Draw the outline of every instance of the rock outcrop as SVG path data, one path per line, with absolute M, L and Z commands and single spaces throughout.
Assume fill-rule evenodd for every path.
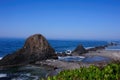
M 26 41 L 23 47 L 24 48 L 22 48 L 19 50 L 13 53 L 14 54 L 9 54 L 4 57 L 0 62 L 0 66 L 9 65 L 17 65 L 22 64 L 35 63 L 33 62 L 49 59 L 56 59 L 58 58 L 56 54 L 55 55 L 55 51 L 50 45 L 44 37 L 40 34 L 36 34 L 31 36 L 26 40 Z
M 77 46 L 77 47 L 72 53 L 73 56 L 78 56 L 82 54 L 87 52 L 85 48 L 81 45 Z
M 87 52 L 93 51 L 102 50 L 106 48 L 108 46 L 106 45 L 102 46 L 98 46 L 91 48 L 87 49 Z

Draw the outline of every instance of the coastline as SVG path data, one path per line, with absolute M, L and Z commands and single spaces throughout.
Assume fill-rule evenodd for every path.
M 58 72 L 58 73 L 63 70 L 68 70 L 79 69 L 81 67 L 89 67 L 90 65 L 94 65 L 99 67 L 103 67 L 112 62 L 120 61 L 120 51 L 112 50 L 113 51 L 109 50 L 105 50 L 103 49 L 101 50 L 93 51 L 80 55 L 85 57 L 88 58 L 86 57 L 91 57 L 91 58 L 95 56 L 99 56 L 103 57 L 108 58 L 111 60 L 109 61 L 98 61 L 90 63 L 85 63 L 81 61 L 80 62 L 78 61 L 73 62 L 69 62 L 57 60 L 50 59 L 43 61 L 38 61 L 34 64 L 39 65 L 43 65 L 50 66 L 56 69 L 54 70 L 56 73 L 56 70 L 60 69 Z M 50 73 L 49 75 L 51 75 Z
M 46 79 L 48 76 L 54 76 L 58 74 L 62 71 L 67 70 L 71 70 L 78 69 L 82 67 L 89 67 L 90 65 L 94 65 L 99 67 L 103 67 L 112 62 L 116 61 L 120 61 L 120 51 L 116 50 L 109 50 L 103 49 L 101 50 L 102 49 L 95 51 L 90 51 L 87 53 L 80 55 L 86 58 L 88 57 L 92 57 L 91 58 L 95 56 L 100 56 L 105 57 L 111 59 L 109 62 L 103 61 L 94 62 L 90 63 L 86 63 L 81 61 L 72 61 L 74 62 L 70 61 L 72 62 L 63 61 L 59 60 L 49 59 L 42 61 L 38 61 L 34 64 L 31 64 L 39 67 L 43 66 L 47 66 L 52 68 L 51 69 L 46 75 Z
M 120 50 L 99 50 L 95 51 L 92 51 L 88 53 L 82 55 L 86 57 L 91 56 L 101 56 L 110 58 L 112 61 L 120 61 Z
M 91 65 L 96 65 L 100 66 L 104 64 L 108 64 L 109 62 L 116 61 L 120 61 L 120 50 L 107 50 L 107 47 L 112 46 L 116 46 L 116 44 L 109 44 L 107 45 L 100 46 L 94 47 L 90 47 L 86 49 L 88 52 L 82 54 L 81 53 L 79 57 L 78 55 L 74 56 L 69 54 L 64 53 L 67 55 L 63 56 L 59 56 L 59 54 L 56 55 L 58 55 L 58 59 L 57 60 L 53 59 L 49 59 L 41 61 L 34 62 L 36 63 L 32 65 L 37 65 L 41 66 L 41 65 L 53 67 L 53 69 L 55 68 L 63 70 L 70 69 L 76 69 L 82 67 L 89 67 Z M 89 58 L 96 57 L 94 56 L 98 56 L 102 57 L 107 58 L 110 60 L 108 61 L 103 61 L 105 60 L 101 61 L 93 61 L 92 63 L 90 62 L 85 62 L 81 61 L 83 60 L 89 57 Z M 82 60 L 74 61 L 76 60 L 72 61 L 68 61 L 62 60 L 61 59 L 65 58 L 63 57 L 70 58 L 68 57 L 73 58 L 79 58 Z M 11 68 L 11 65 L 7 66 L 9 67 L 10 66 Z M 1 66 L 1 68 L 3 67 L 5 66 Z M 2 58 L 2 57 L 0 58 L 1 60 Z M 16 64 L 15 66 L 17 66 Z
M 61 55 L 61 53 L 55 54 L 58 58 L 56 59 L 53 58 L 49 58 L 41 60 L 37 60 L 33 63 L 29 63 L 22 64 L 16 65 L 18 64 L 13 65 L 9 65 L 5 66 L 7 65 L 0 66 L 0 70 L 7 69 L 5 68 L 10 68 L 20 66 L 20 67 L 24 66 L 29 65 L 32 67 L 32 65 L 40 67 L 42 66 L 46 66 L 51 68 L 51 69 L 46 75 L 45 73 L 46 77 L 50 76 L 54 76 L 58 74 L 60 72 L 64 70 L 69 70 L 78 69 L 82 67 L 89 67 L 90 65 L 94 65 L 99 67 L 103 67 L 113 61 L 116 61 L 120 59 L 120 57 L 118 57 L 118 55 L 120 56 L 120 51 L 116 52 L 114 49 L 114 51 L 110 50 L 110 51 L 105 49 L 109 46 L 114 46 L 117 44 L 109 43 L 111 44 L 97 46 L 93 47 L 89 47 L 87 48 L 82 45 L 78 45 L 74 51 L 69 51 L 71 50 L 64 52 L 63 51 Z M 25 53 L 24 54 L 28 55 L 30 54 L 28 51 Z M 88 59 L 89 59 L 88 62 L 83 60 Z M 91 63 L 89 60 L 91 59 L 93 59 Z M 22 48 L 27 50 L 26 47 L 24 47 Z M 18 61 L 19 61 L 23 58 L 19 58 L 21 59 L 18 59 Z M 20 55 L 22 53 L 24 53 L 20 51 Z M 35 50 L 40 50 L 36 47 L 37 49 Z M 34 42 L 40 41 L 38 40 Z M 39 44 L 35 44 L 35 46 L 37 45 Z M 31 54 L 35 54 L 33 53 L 35 52 L 31 53 Z M 34 44 L 32 47 L 33 49 Z M 23 59 L 26 59 L 26 55 L 25 58 Z M 29 42 L 30 44 L 32 43 L 30 42 Z M 34 50 L 35 49 L 31 50 L 34 51 Z M 8 57 L 8 62 L 9 60 L 9 59 Z M 10 62 L 14 62 L 12 61 L 10 61 Z M 17 58 L 15 58 L 16 59 L 17 61 Z M 36 58 L 31 58 L 34 59 Z M 41 47 L 43 47 L 42 45 Z M 48 53 L 50 53 L 49 51 Z M 110 52 L 110 56 L 109 54 Z M 19 56 L 18 54 L 17 56 Z M 24 61 L 22 62 L 24 63 Z M 26 54 L 27 53 L 29 54 Z M 98 58 L 100 59 L 97 59 Z

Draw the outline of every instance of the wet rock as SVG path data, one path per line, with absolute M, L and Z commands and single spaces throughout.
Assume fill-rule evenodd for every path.
M 102 46 L 95 46 L 97 47 L 87 49 L 87 52 L 91 51 L 95 51 L 104 49 L 108 46 L 106 45 Z
M 68 56 L 72 56 L 70 52 L 68 54 L 67 51 L 63 52 L 60 52 L 62 53 L 58 52 L 57 55 L 61 57 Z
M 104 45 L 105 48 L 109 46 L 108 45 Z
M 90 51 L 96 51 L 96 48 L 91 48 L 87 49 L 88 53 Z
M 78 63 L 72 62 L 61 61 L 59 60 L 47 59 L 49 60 L 42 61 L 38 61 L 34 64 L 39 65 L 44 65 L 53 67 L 57 67 L 59 69 L 65 69 L 63 70 L 68 69 L 73 69 L 80 68 L 80 65 Z
M 107 57 L 99 56 L 89 56 L 85 58 L 81 61 L 85 63 L 89 63 L 102 62 L 107 62 L 105 63 L 111 62 L 111 59 Z
M 98 46 L 94 48 L 96 48 L 96 50 L 105 49 L 105 46 Z
M 114 42 L 112 42 L 107 45 L 109 46 L 117 46 L 118 44 Z
M 78 56 L 82 54 L 87 52 L 85 48 L 81 45 L 77 46 L 77 47 L 72 53 L 73 56 Z
M 64 53 L 57 53 L 58 56 L 68 56 L 68 54 Z
M 0 65 L 13 65 L 24 64 L 33 63 L 39 60 L 39 61 L 41 60 L 52 59 L 56 59 L 58 58 L 56 54 L 55 55 L 55 50 L 51 47 L 47 40 L 40 34 L 37 34 L 30 36 L 26 41 L 23 47 L 22 49 L 21 47 L 21 49 L 17 51 L 12 54 L 9 54 L 4 57 L 0 62 Z

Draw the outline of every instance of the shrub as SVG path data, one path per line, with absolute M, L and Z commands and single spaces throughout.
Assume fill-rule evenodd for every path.
M 61 72 L 57 75 L 52 77 L 48 77 L 47 80 L 120 80 L 120 64 L 114 63 L 110 63 L 112 64 L 109 64 L 103 68 L 101 69 L 97 67 L 92 65 L 88 68 L 83 67 L 83 68 L 72 70 L 66 70 Z

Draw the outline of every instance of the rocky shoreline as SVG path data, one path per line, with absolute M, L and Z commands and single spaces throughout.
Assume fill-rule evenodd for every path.
M 118 50 L 98 50 L 94 52 L 90 52 L 86 54 L 84 54 L 82 55 L 86 57 L 91 56 L 101 56 L 110 58 L 112 61 L 120 61 L 120 51 Z
M 97 50 L 99 51 L 96 51 L 89 53 L 84 54 L 80 55 L 85 57 L 85 59 L 89 57 L 90 58 L 92 59 L 92 57 L 97 56 L 99 56 L 110 60 L 108 61 L 104 61 L 106 60 L 100 61 L 86 62 L 78 61 L 74 62 L 76 61 L 71 62 L 61 61 L 60 60 L 48 59 L 44 61 L 38 61 L 34 64 L 38 65 L 42 65 L 51 66 L 54 68 L 59 68 L 64 70 L 67 69 L 76 69 L 82 67 L 89 67 L 91 65 L 103 66 L 111 62 L 116 61 L 120 61 L 120 51 L 111 51 L 101 50 Z
M 111 43 L 107 45 L 99 46 L 97 46 L 93 48 L 85 49 L 82 45 L 78 45 L 76 49 L 69 54 L 64 53 L 62 54 L 56 54 L 54 49 L 50 46 L 46 39 L 40 34 L 37 34 L 30 36 L 26 41 L 24 46 L 19 50 L 12 54 L 9 54 L 5 56 L 1 61 L 0 59 L 0 69 L 2 69 L 10 67 L 26 65 L 30 64 L 40 66 L 49 66 L 53 68 L 53 72 L 49 73 L 48 76 L 54 73 L 56 73 L 56 74 L 63 70 L 72 69 L 77 69 L 81 67 L 89 67 L 90 65 L 103 66 L 104 66 L 109 63 L 113 61 L 120 61 L 120 51 L 113 51 L 105 50 L 106 47 L 110 46 L 114 46 L 118 45 L 115 43 Z M 72 57 L 76 56 L 80 57 L 78 56 L 86 57 L 82 60 L 89 58 L 91 59 L 97 56 L 103 59 L 104 60 L 98 61 L 89 62 L 77 61 L 69 61 L 71 62 L 59 60 L 59 56 L 62 57 L 72 56 Z
M 105 49 L 106 47 L 111 46 L 115 46 L 118 44 L 114 44 L 112 43 L 104 46 L 100 46 L 93 48 L 91 48 L 87 50 L 83 53 L 79 52 L 81 53 L 76 53 L 78 54 L 74 56 L 81 56 L 85 57 L 85 59 L 87 58 L 91 58 L 92 60 L 92 57 L 98 56 L 109 60 L 95 61 L 89 63 L 89 62 L 87 63 L 86 61 L 85 63 L 81 61 L 76 61 L 70 62 L 62 61 L 58 60 L 50 59 L 43 61 L 38 61 L 34 64 L 38 65 L 42 65 L 51 66 L 55 69 L 54 71 L 58 70 L 59 68 L 60 70 L 60 71 L 65 70 L 71 69 L 69 70 L 74 69 L 79 69 L 81 67 L 89 67 L 90 65 L 94 65 L 99 67 L 103 67 L 112 62 L 114 62 L 119 61 L 120 63 L 120 51 L 112 50 L 114 51 L 106 50 Z M 67 54 L 69 55 L 65 54 L 60 56 L 65 57 L 65 55 L 68 56 L 72 56 L 74 55 Z M 83 47 L 81 46 L 79 46 L 76 48 L 81 47 L 82 47 L 83 50 Z M 58 72 L 59 74 L 59 70 Z M 51 75 L 50 73 L 49 75 Z
M 84 54 L 80 55 L 83 56 L 87 58 L 90 57 L 92 60 L 92 57 L 97 56 L 99 56 L 109 59 L 109 61 L 104 60 L 102 61 L 98 61 L 90 63 L 79 61 L 81 62 L 76 61 L 78 62 L 69 62 L 57 60 L 52 59 L 48 59 L 44 61 L 38 61 L 34 64 L 37 65 L 41 66 L 41 65 L 45 66 L 49 66 L 53 67 L 54 70 L 46 75 L 49 76 L 54 76 L 55 75 L 61 71 L 66 70 L 78 69 L 82 67 L 89 67 L 90 65 L 94 65 L 99 67 L 103 67 L 112 62 L 120 62 L 120 51 L 116 51 L 102 50 L 96 50 L 98 51 L 93 51 L 89 53 Z M 55 72 L 56 74 L 54 74 Z

